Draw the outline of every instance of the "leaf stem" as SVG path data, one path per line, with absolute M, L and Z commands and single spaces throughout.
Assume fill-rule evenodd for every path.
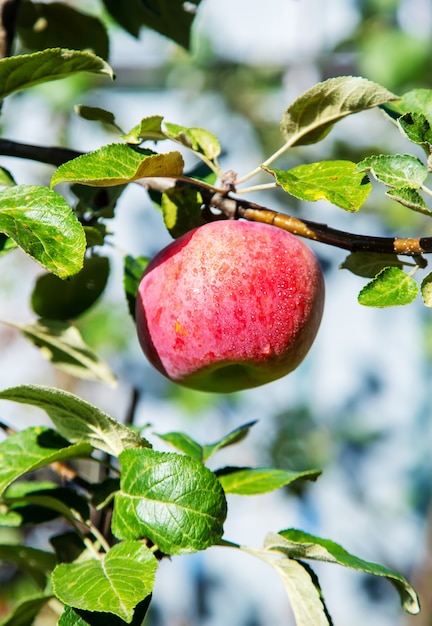
M 241 177 L 236 180 L 236 186 L 242 183 L 259 174 L 262 170 L 264 168 L 268 166 L 276 160 L 288 150 L 292 146 L 293 140 L 292 138 L 291 140 L 282 145 L 280 148 L 261 164 L 256 168 L 251 171 L 247 174 Z
M 432 190 L 427 187 L 426 185 L 422 184 L 420 187 L 422 191 L 430 196 L 432 196 Z
M 277 183 L 274 182 L 272 183 L 261 184 L 244 188 L 237 190 L 238 193 L 244 194 L 269 189 L 273 189 L 278 187 Z
M 105 552 L 109 552 L 111 548 L 109 544 L 106 540 L 105 538 L 95 525 L 89 520 L 86 523 L 86 525 L 89 529 L 93 535 L 99 542 L 101 546 L 104 550 Z

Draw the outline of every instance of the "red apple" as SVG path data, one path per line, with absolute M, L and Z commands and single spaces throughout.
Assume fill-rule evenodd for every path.
M 185 234 L 160 251 L 149 264 L 139 284 L 136 308 L 136 319 L 139 341 L 150 362 L 163 374 L 176 383 L 202 391 L 231 392 L 262 385 L 288 374 L 300 364 L 312 345 L 321 320 L 324 300 L 324 283 L 321 269 L 313 252 L 297 237 L 274 226 L 246 221 L 224 220 L 208 223 Z

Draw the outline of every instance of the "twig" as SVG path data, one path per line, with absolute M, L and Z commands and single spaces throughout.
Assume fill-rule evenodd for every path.
M 404 238 L 379 237 L 366 235 L 360 235 L 332 228 L 324 224 L 298 218 L 269 209 L 261 205 L 212 190 L 207 187 L 202 187 L 198 181 L 190 180 L 187 184 L 199 189 L 204 201 L 208 207 L 216 209 L 222 213 L 220 215 L 214 214 L 211 219 L 245 219 L 274 225 L 298 236 L 354 252 L 364 252 L 391 253 L 408 256 L 414 256 L 432 253 L 432 237 Z M 160 191 L 165 191 L 169 188 L 186 183 L 172 179 L 144 179 L 138 183 L 148 188 Z
M 65 148 L 38 146 L 21 143 L 6 139 L 0 139 L 0 155 L 8 156 L 27 159 L 37 161 L 56 166 L 59 166 L 64 163 L 81 155 L 81 152 Z
M 409 256 L 413 256 L 432 253 L 432 237 L 398 238 L 361 235 L 335 229 L 324 224 L 298 218 L 271 210 L 261 205 L 239 198 L 234 197 L 198 180 L 181 177 L 175 178 L 146 178 L 135 182 L 146 188 L 161 192 L 176 186 L 187 185 L 200 191 L 205 206 L 217 209 L 222 213 L 218 215 L 205 214 L 210 219 L 235 219 L 242 218 L 274 225 L 301 237 L 355 252 L 362 251 L 381 253 L 391 253 Z M 30 159 L 47 163 L 57 166 L 83 153 L 72 150 L 55 147 L 41 147 L 0 139 L 0 154 Z

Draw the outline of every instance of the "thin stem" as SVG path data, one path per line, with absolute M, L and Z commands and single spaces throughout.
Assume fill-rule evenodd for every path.
M 420 187 L 422 191 L 430 196 L 432 196 L 432 190 L 430 189 L 426 186 L 422 184 Z
M 262 172 L 263 168 L 267 167 L 276 160 L 288 150 L 292 145 L 292 140 L 282 145 L 280 148 L 261 164 L 256 168 L 247 174 L 241 177 L 236 180 L 236 186 L 246 181 Z
M 361 251 L 398 254 L 406 256 L 413 256 L 432 253 L 432 237 L 400 238 L 377 237 L 365 235 L 360 235 L 335 229 L 323 224 L 297 218 L 270 210 L 264 206 L 230 196 L 225 189 L 220 189 L 203 182 L 183 176 L 167 178 L 144 178 L 135 182 L 148 189 L 163 191 L 178 184 L 185 184 L 201 192 L 206 207 L 217 208 L 221 215 L 212 215 L 209 210 L 205 217 L 209 219 L 236 219 L 240 218 L 272 224 L 299 236 L 348 250 L 352 252 Z M 57 165 L 80 155 L 81 153 L 61 148 L 43 148 L 0 139 L 0 154 L 25 158 Z M 293 144 L 287 142 L 262 165 L 268 165 Z M 242 182 L 251 176 L 245 176 L 236 182 Z
M 238 193 L 244 194 L 269 189 L 273 189 L 278 187 L 277 183 L 273 182 L 274 183 L 269 183 L 252 186 L 244 188 L 237 190 Z
M 86 522 L 86 525 L 89 529 L 93 535 L 99 542 L 101 546 L 104 550 L 105 552 L 109 552 L 111 548 L 109 544 L 103 535 L 95 525 L 90 521 L 90 520 Z

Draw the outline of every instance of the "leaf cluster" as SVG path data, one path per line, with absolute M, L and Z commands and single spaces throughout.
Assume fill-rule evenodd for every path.
M 25 612 L 28 625 L 45 604 L 54 596 L 65 606 L 57 624 L 98 624 L 101 618 L 120 625 L 141 623 L 148 608 L 160 560 L 168 556 L 191 553 L 217 545 L 243 550 L 268 562 L 280 577 L 288 593 L 298 625 L 313 623 L 330 624 L 317 579 L 305 560 L 332 562 L 370 574 L 386 577 L 398 590 L 405 610 L 414 614 L 419 608 L 415 593 L 406 579 L 391 570 L 355 557 L 333 542 L 294 529 L 268 534 L 262 549 L 234 545 L 223 536 L 229 495 L 246 496 L 264 494 L 299 481 L 316 480 L 321 472 L 314 470 L 297 472 L 268 467 L 224 467 L 212 472 L 205 463 L 219 450 L 243 441 L 255 423 L 247 423 L 213 443 L 202 445 L 183 432 L 170 432 L 155 436 L 174 447 L 177 452 L 162 452 L 155 450 L 149 440 L 73 394 L 48 387 L 22 385 L 0 391 L 0 399 L 37 407 L 45 411 L 56 428 L 32 427 L 10 434 L 0 445 L 0 525 L 18 528 L 62 519 L 70 529 L 51 538 L 51 551 L 17 545 L 0 545 L 0 558 L 13 563 L 33 577 L 41 593 L 19 603 L 3 623 L 11 624 Z M 86 459 L 100 465 L 106 477 L 102 482 L 91 483 L 70 468 L 68 461 Z M 49 467 L 63 478 L 64 486 L 46 480 L 40 472 Z M 102 532 L 101 520 L 110 519 L 110 533 Z

